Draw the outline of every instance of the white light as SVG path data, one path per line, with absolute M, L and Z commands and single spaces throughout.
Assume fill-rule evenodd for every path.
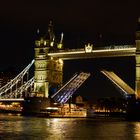
M 56 107 L 48 107 L 45 109 L 49 109 L 52 110 L 50 109 L 54 110 L 58 110 L 58 108 Z
M 62 64 L 63 64 L 63 60 L 61 59 L 59 59 L 59 63 Z
M 50 42 L 50 46 L 53 47 L 54 46 L 54 42 L 52 42 L 54 41 Z
M 0 101 L 24 101 L 24 98 L 12 98 L 10 99 L 0 99 Z
M 86 53 L 91 52 L 92 52 L 93 45 L 89 45 L 91 44 L 89 42 L 88 45 L 85 45 L 85 52 L 88 52 Z

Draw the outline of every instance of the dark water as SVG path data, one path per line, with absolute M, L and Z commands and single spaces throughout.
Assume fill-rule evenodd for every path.
M 0 140 L 140 140 L 140 122 L 130 122 L 120 118 L 97 118 L 92 119 L 80 118 L 47 118 L 27 117 L 19 116 L 3 114 L 0 114 Z

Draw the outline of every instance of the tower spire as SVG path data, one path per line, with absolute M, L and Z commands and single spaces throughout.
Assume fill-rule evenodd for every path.
M 60 41 L 57 45 L 57 47 L 58 49 L 62 49 L 63 47 L 63 37 L 64 35 L 62 31 Z
M 64 42 L 63 41 L 63 37 L 64 35 L 62 31 L 61 36 L 60 43 Z
M 55 38 L 55 34 L 54 34 L 52 21 L 50 19 L 50 21 L 48 25 L 48 29 L 46 34 L 44 38 L 47 40 L 48 40 L 49 44 L 49 46 L 53 47 L 54 46 Z

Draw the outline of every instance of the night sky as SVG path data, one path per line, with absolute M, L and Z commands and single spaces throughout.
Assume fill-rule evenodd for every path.
M 38 28 L 43 32 L 47 31 L 47 26 L 50 20 L 53 21 L 55 33 L 58 35 L 62 32 L 64 33 L 64 42 L 65 48 L 81 48 L 89 42 L 98 47 L 113 44 L 135 44 L 135 34 L 137 19 L 140 15 L 140 0 L 119 0 L 115 1 L 111 0 L 73 0 L 69 1 L 63 0 L 42 0 L 36 1 L 31 0 L 27 1 L 17 0 L 8 1 L 10 0 L 5 0 L 0 3 L 0 70 L 10 67 L 14 67 L 18 73 L 34 58 L 34 42 L 36 35 L 36 31 Z M 75 72 L 80 71 L 88 71 L 93 73 L 91 78 L 84 85 L 80 90 L 84 91 L 83 94 L 93 95 L 94 97 L 99 93 L 105 95 L 104 91 L 106 90 L 106 93 L 113 92 L 115 96 L 116 89 L 99 73 L 99 70 L 103 68 L 113 70 L 118 74 L 125 80 L 133 87 L 134 85 L 134 74 L 135 58 L 131 57 L 125 58 L 118 58 L 85 60 L 81 61 L 67 61 L 64 66 L 64 80 L 71 77 Z M 100 84 L 102 88 L 98 89 Z

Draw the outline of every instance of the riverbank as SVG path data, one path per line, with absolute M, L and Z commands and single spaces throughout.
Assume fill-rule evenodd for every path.
M 83 114 L 81 113 L 77 113 L 73 114 L 75 113 L 60 114 L 49 114 L 45 112 L 37 113 L 32 113 L 34 112 L 28 113 L 23 113 L 22 111 L 12 110 L 0 110 L 0 113 L 7 114 L 9 113 L 14 114 L 20 114 L 22 116 L 32 116 L 39 117 L 54 118 L 85 118 L 100 117 L 125 117 L 126 115 L 126 113 L 118 112 L 94 112 L 94 114 L 86 116 L 88 115 L 84 114 L 87 112 L 83 112 Z

